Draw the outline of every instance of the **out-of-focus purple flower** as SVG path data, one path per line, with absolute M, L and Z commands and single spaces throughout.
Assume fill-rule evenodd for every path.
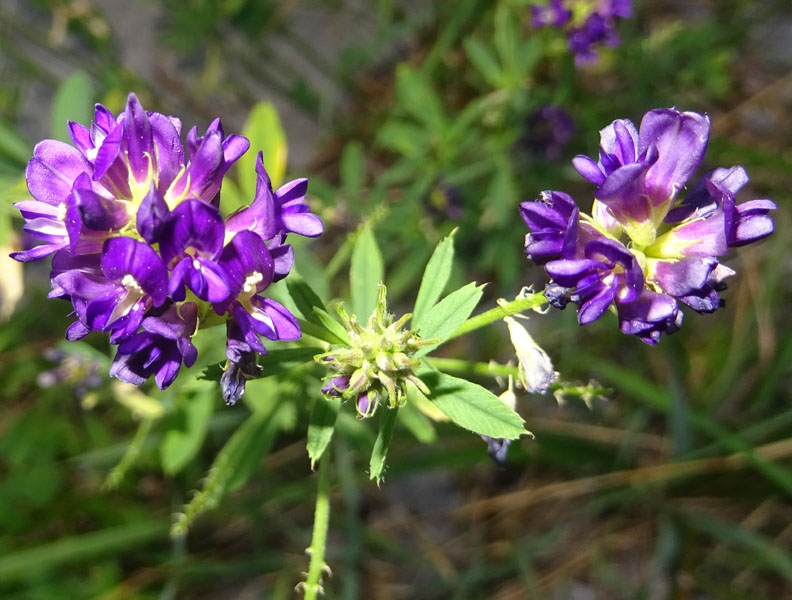
M 572 11 L 564 7 L 564 0 L 550 0 L 549 4 L 540 5 L 536 4 L 530 6 L 531 16 L 531 26 L 535 28 L 550 27 L 561 28 L 572 18 Z
M 222 180 L 231 166 L 250 147 L 247 138 L 225 134 L 219 120 L 213 121 L 202 136 L 195 127 L 186 135 L 187 153 L 182 145 L 180 120 L 143 109 L 134 93 L 129 95 L 124 111 L 116 117 L 99 104 L 90 127 L 69 122 L 69 132 L 76 148 L 50 139 L 37 144 L 25 174 L 32 198 L 17 205 L 26 221 L 25 230 L 41 244 L 12 255 L 23 263 L 53 254 L 50 297 L 70 300 L 77 319 L 67 330 L 67 339 L 76 340 L 95 330 L 107 331 L 118 349 L 110 375 L 139 385 L 152 376 L 161 389 L 171 384 L 183 363 L 190 367 L 197 357 L 191 338 L 199 326 L 226 323 L 228 364 L 221 382 L 224 398 L 231 405 L 243 395 L 246 380 L 259 372 L 256 355 L 267 351 L 259 336 L 275 340 L 295 340 L 301 335 L 297 320 L 285 307 L 261 295 L 269 285 L 288 274 L 295 260 L 287 236 L 293 234 L 315 237 L 323 232 L 322 220 L 312 214 L 305 200 L 307 179 L 294 180 L 274 192 L 259 153 L 256 169 L 259 184 L 252 203 L 224 221 L 218 209 Z
M 629 120 L 619 120 L 602 130 L 599 161 L 580 155 L 572 163 L 583 177 L 597 186 L 592 216 L 580 214 L 574 227 L 575 201 L 559 192 L 545 192 L 539 202 L 521 204 L 521 213 L 529 229 L 526 246 L 528 256 L 538 264 L 543 264 L 552 280 L 544 290 L 550 303 L 561 308 L 570 302 L 579 305 L 579 323 L 590 323 L 612 307 L 618 315 L 621 330 L 654 345 L 662 333 L 674 333 L 682 323 L 678 301 L 701 313 L 713 312 L 723 305 L 720 295 L 733 271 L 718 261 L 730 249 L 762 239 L 772 233 L 775 225 L 769 214 L 776 205 L 766 198 L 737 204 L 734 196 L 749 180 L 743 168 L 717 169 L 704 176 L 682 200 L 678 195 L 703 160 L 709 137 L 709 119 L 705 115 L 661 108 L 646 114 L 638 131 Z
M 549 160 L 556 161 L 561 158 L 563 149 L 570 141 L 574 133 L 574 124 L 572 118 L 563 108 L 553 105 L 546 105 L 533 112 L 526 121 L 525 132 L 521 139 L 521 145 L 533 154 L 545 156 Z
M 494 438 L 484 435 L 479 436 L 487 443 L 488 454 L 498 467 L 502 469 L 505 467 L 508 450 L 511 444 L 512 440 L 501 438 Z
M 632 17 L 632 0 L 600 0 L 596 2 L 583 3 L 572 0 L 550 0 L 549 4 L 531 4 L 531 26 L 535 28 L 550 27 L 563 30 L 567 34 L 569 50 L 574 54 L 576 66 L 581 67 L 596 61 L 598 57 L 598 46 L 603 45 L 611 47 L 618 45 L 619 39 L 616 27 L 618 20 Z
M 464 205 L 460 189 L 456 186 L 442 183 L 438 183 L 425 199 L 425 205 L 429 212 L 441 218 L 453 221 L 457 221 L 461 219 L 464 212 Z

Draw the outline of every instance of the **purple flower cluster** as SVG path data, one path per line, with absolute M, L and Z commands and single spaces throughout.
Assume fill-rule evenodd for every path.
M 531 5 L 531 25 L 535 28 L 551 27 L 562 30 L 567 34 L 569 50 L 574 53 L 577 67 L 596 61 L 598 57 L 597 46 L 601 44 L 611 47 L 618 45 L 619 38 L 615 28 L 618 20 L 632 17 L 632 4 L 631 0 L 553 0 L 549 0 L 549 4 Z
M 138 386 L 152 376 L 161 389 L 173 383 L 182 363 L 191 367 L 198 353 L 191 339 L 197 328 L 225 322 L 227 329 L 226 353 L 229 363 L 223 387 L 227 402 L 238 400 L 256 354 L 267 352 L 259 336 L 274 340 L 294 340 L 301 336 L 297 320 L 285 307 L 261 295 L 271 283 L 288 275 L 293 263 L 293 248 L 285 242 L 289 232 L 314 238 L 323 232 L 323 224 L 305 202 L 307 179 L 294 180 L 274 192 L 259 153 L 256 166 L 257 188 L 252 204 L 223 219 L 219 210 L 221 183 L 230 166 L 250 148 L 247 138 L 225 134 L 218 118 L 201 136 L 195 127 L 186 135 L 186 152 L 181 141 L 181 120 L 143 109 L 134 94 L 130 94 L 124 111 L 117 116 L 97 103 L 94 121 L 87 127 L 70 121 L 68 130 L 76 148 L 54 139 L 39 142 L 26 169 L 26 180 L 32 199 L 16 204 L 26 222 L 24 230 L 43 244 L 11 255 L 22 263 L 53 255 L 50 296 L 71 300 L 77 320 L 67 330 L 67 339 L 76 340 L 95 330 L 107 332 L 118 347 L 109 374 Z
M 749 180 L 741 166 L 715 169 L 702 177 L 682 200 L 678 194 L 702 163 L 711 130 L 708 116 L 674 109 L 657 109 L 646 113 L 638 130 L 630 120 L 617 120 L 601 131 L 599 160 L 578 155 L 572 163 L 580 174 L 597 187 L 591 216 L 582 213 L 570 195 L 557 191 L 544 191 L 538 201 L 521 203 L 521 214 L 530 231 L 526 237 L 526 253 L 536 263 L 543 266 L 552 280 L 545 289 L 549 302 L 562 309 L 569 301 L 579 306 L 578 319 L 581 325 L 594 321 L 612 306 L 618 316 L 621 330 L 656 345 L 662 333 L 674 333 L 681 324 L 680 302 L 700 313 L 713 312 L 723 305 L 719 294 L 725 287 L 724 279 L 735 273 L 718 261 L 730 249 L 759 240 L 773 233 L 774 223 L 768 213 L 777 207 L 771 200 L 762 199 L 736 204 L 735 195 Z

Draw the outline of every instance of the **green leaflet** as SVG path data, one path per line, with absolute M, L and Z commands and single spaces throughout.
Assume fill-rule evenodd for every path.
M 334 398 L 316 397 L 310 418 L 307 436 L 307 450 L 311 463 L 311 468 L 314 469 L 316 464 L 327 448 L 332 438 L 341 403 L 341 398 Z
M 255 169 L 256 158 L 259 151 L 263 152 L 263 163 L 275 190 L 282 184 L 285 173 L 287 157 L 287 144 L 285 134 L 276 110 L 270 102 L 261 102 L 254 106 L 250 113 L 241 134 L 250 140 L 250 148 L 237 162 L 237 171 L 240 175 L 238 179 L 242 197 L 246 199 L 246 203 L 251 201 L 255 195 L 256 180 Z
M 374 310 L 378 294 L 378 284 L 383 280 L 384 274 L 383 260 L 371 226 L 364 226 L 358 236 L 351 255 L 350 276 L 350 291 L 352 311 L 357 317 L 359 322 L 365 324 L 369 316 Z
M 52 107 L 52 117 L 51 130 L 54 138 L 64 141 L 70 141 L 67 126 L 68 121 L 73 121 L 86 125 L 92 121 L 94 115 L 93 94 L 93 88 L 90 77 L 83 70 L 76 70 L 60 84 L 56 91 Z
M 380 428 L 372 452 L 370 460 L 370 479 L 376 480 L 378 484 L 382 480 L 388 448 L 391 440 L 394 426 L 399 408 L 389 408 L 384 406 L 379 409 Z
M 495 438 L 518 439 L 521 435 L 529 433 L 525 430 L 523 419 L 493 394 L 477 384 L 436 371 L 424 371 L 418 375 L 431 390 L 430 399 L 434 405 L 456 424 L 475 433 Z
M 456 228 L 438 244 L 425 268 L 413 311 L 412 324 L 413 329 L 419 328 L 425 315 L 435 304 L 444 290 L 450 276 L 454 257 L 454 249 L 453 238 Z
M 407 385 L 407 401 L 403 407 L 401 407 L 398 416 L 400 421 L 411 434 L 420 442 L 424 444 L 433 444 L 437 439 L 437 434 L 431 420 L 419 409 L 418 404 L 421 400 L 427 401 L 421 392 L 413 385 Z
M 213 411 L 214 400 L 217 396 L 216 387 L 213 383 L 196 381 L 186 391 L 175 416 L 169 421 L 171 425 L 164 437 L 160 449 L 160 455 L 163 471 L 167 474 L 172 475 L 180 471 L 197 453 L 201 446 L 206 435 L 209 419 Z
M 464 323 L 475 308 L 479 301 L 483 292 L 483 286 L 477 286 L 475 282 L 472 282 L 453 292 L 431 308 L 423 319 L 417 330 L 423 339 L 439 338 L 440 342 L 420 349 L 414 356 L 420 357 L 431 351 L 452 335 L 462 323 Z

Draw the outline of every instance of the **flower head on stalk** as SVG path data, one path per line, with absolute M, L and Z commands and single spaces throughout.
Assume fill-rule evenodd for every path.
M 32 199 L 16 204 L 26 221 L 25 230 L 43 244 L 11 256 L 26 263 L 53 254 L 50 295 L 71 301 L 77 321 L 68 328 L 67 338 L 73 341 L 95 330 L 108 332 L 118 350 L 109 374 L 138 386 L 152 376 L 161 389 L 173 383 L 182 363 L 189 367 L 198 356 L 192 338 L 198 328 L 221 324 L 227 325 L 227 365 L 221 384 L 226 401 L 231 404 L 242 396 L 245 380 L 258 374 L 256 355 L 267 352 L 259 337 L 291 341 L 301 336 L 297 321 L 286 308 L 262 295 L 271 282 L 288 275 L 293 263 L 293 250 L 286 237 L 291 234 L 317 237 L 324 227 L 305 202 L 307 179 L 294 180 L 274 192 L 259 153 L 256 169 L 259 184 L 251 204 L 224 220 L 218 209 L 222 181 L 229 168 L 250 146 L 246 137 L 225 134 L 219 119 L 212 122 L 203 136 L 194 127 L 187 135 L 187 152 L 182 145 L 179 119 L 144 110 L 134 94 L 130 94 L 125 109 L 117 117 L 98 103 L 90 126 L 68 123 L 74 147 L 51 139 L 38 144 L 25 172 Z
M 406 400 L 407 386 L 412 384 L 425 394 L 429 393 L 428 387 L 413 373 L 420 361 L 412 355 L 423 346 L 434 344 L 437 340 L 423 340 L 414 331 L 403 328 L 412 315 L 408 313 L 397 320 L 387 311 L 386 286 L 380 282 L 376 306 L 365 327 L 359 324 L 355 315 L 348 315 L 340 304 L 338 311 L 348 333 L 349 343 L 343 346 L 333 346 L 326 352 L 315 357 L 316 361 L 332 370 L 334 374 L 328 377 L 322 391 L 325 395 L 347 399 L 354 399 L 358 416 L 364 418 L 371 416 L 382 401 L 392 407 L 402 406 Z
M 749 180 L 743 167 L 720 168 L 705 174 L 682 200 L 680 193 L 703 160 L 709 138 L 710 120 L 706 115 L 659 108 L 645 115 L 638 130 L 629 120 L 617 120 L 601 131 L 599 160 L 579 155 L 572 163 L 583 177 L 596 186 L 592 216 L 580 213 L 575 201 L 561 192 L 544 192 L 538 201 L 521 203 L 521 214 L 530 231 L 526 237 L 526 252 L 533 261 L 544 266 L 551 279 L 545 290 L 550 303 L 562 309 L 569 301 L 579 306 L 578 319 L 581 324 L 591 323 L 611 308 L 618 316 L 621 330 L 656 345 L 662 333 L 670 334 L 678 330 L 682 321 L 679 301 L 700 313 L 712 312 L 723 305 L 719 293 L 725 289 L 725 279 L 735 273 L 718 260 L 732 248 L 752 243 L 770 235 L 775 227 L 769 213 L 776 206 L 771 200 L 761 199 L 737 204 L 735 195 Z

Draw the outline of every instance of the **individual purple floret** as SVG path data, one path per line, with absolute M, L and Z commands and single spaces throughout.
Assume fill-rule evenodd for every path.
M 245 380 L 258 374 L 256 356 L 267 351 L 259 336 L 275 340 L 294 340 L 301 336 L 297 320 L 285 307 L 261 295 L 272 282 L 289 274 L 295 258 L 287 235 L 319 236 L 324 227 L 305 202 L 307 179 L 294 180 L 273 191 L 259 152 L 256 171 L 259 183 L 252 203 L 224 221 L 218 208 L 223 179 L 231 166 L 250 147 L 247 138 L 225 134 L 219 120 L 213 121 L 202 136 L 195 127 L 187 134 L 187 153 L 182 145 L 180 120 L 143 109 L 135 95 L 130 93 L 124 112 L 116 116 L 99 104 L 90 127 L 70 122 L 69 131 L 76 148 L 50 139 L 38 144 L 25 172 L 32 199 L 16 204 L 26 221 L 25 231 L 42 244 L 12 255 L 23 263 L 53 254 L 50 297 L 70 300 L 77 320 L 67 329 L 67 339 L 76 340 L 93 331 L 107 331 L 118 350 L 109 374 L 137 385 L 152 377 L 161 389 L 173 383 L 182 363 L 191 367 L 198 354 L 191 340 L 197 328 L 225 323 L 228 337 L 226 371 L 221 381 L 224 398 L 231 405 L 243 394 Z
M 551 280 L 544 291 L 550 303 L 562 309 L 569 301 L 579 306 L 578 319 L 581 324 L 591 323 L 609 309 L 617 313 L 621 330 L 656 345 L 662 333 L 671 334 L 679 329 L 683 317 L 678 305 L 679 301 L 700 313 L 713 312 L 723 305 L 720 295 L 733 271 L 719 262 L 729 249 L 755 242 L 773 233 L 774 223 L 769 214 L 777 206 L 766 198 L 737 204 L 734 195 L 749 181 L 744 168 L 716 169 L 703 177 L 683 199 L 678 195 L 703 160 L 709 138 L 709 118 L 705 115 L 673 109 L 657 109 L 645 114 L 639 131 L 629 120 L 617 120 L 601 131 L 599 161 L 580 155 L 572 162 L 580 174 L 596 186 L 592 216 L 580 213 L 572 198 L 561 192 L 543 192 L 539 201 L 521 203 L 521 213 L 529 231 L 526 240 L 526 253 L 536 263 L 544 266 Z
M 175 380 L 183 361 L 186 367 L 192 366 L 197 358 L 197 350 L 190 340 L 197 326 L 197 305 L 190 301 L 177 306 L 173 305 L 161 315 L 146 317 L 142 323 L 142 331 L 121 341 L 110 369 L 110 375 L 139 386 L 153 375 L 160 390 L 167 387 Z

